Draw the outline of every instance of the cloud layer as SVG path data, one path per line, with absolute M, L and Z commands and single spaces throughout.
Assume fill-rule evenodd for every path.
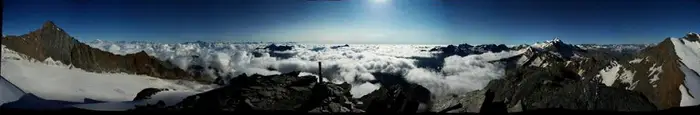
M 486 63 L 489 61 L 517 55 L 517 52 L 486 53 L 479 55 L 471 55 L 463 57 L 457 56 L 451 56 L 444 59 L 444 64 L 441 69 L 431 68 L 420 68 L 416 66 L 416 60 L 410 57 L 418 57 L 431 58 L 434 54 L 424 51 L 436 46 L 426 45 L 376 45 L 354 44 L 347 47 L 332 47 L 338 44 L 277 44 L 281 45 L 291 45 L 295 47 L 291 50 L 285 51 L 270 51 L 256 48 L 264 47 L 270 44 L 245 44 L 223 43 L 189 43 L 171 44 L 128 42 L 115 42 L 96 41 L 88 43 L 90 46 L 118 54 L 136 53 L 142 50 L 153 56 L 163 60 L 169 60 L 184 69 L 191 65 L 199 65 L 204 67 L 208 74 L 228 75 L 235 76 L 241 73 L 270 75 L 295 71 L 300 71 L 314 74 L 319 72 L 317 62 L 323 62 L 322 73 L 329 81 L 337 83 L 348 82 L 354 86 L 353 95 L 357 97 L 377 89 L 379 85 L 365 84 L 369 81 L 376 79 L 371 73 L 380 73 L 404 76 L 406 80 L 419 84 L 427 88 L 436 95 L 442 95 L 450 93 L 461 93 L 483 88 L 490 80 L 497 79 L 503 75 L 503 68 L 501 64 Z M 275 56 L 283 53 L 285 57 Z M 263 55 L 254 56 L 255 52 Z

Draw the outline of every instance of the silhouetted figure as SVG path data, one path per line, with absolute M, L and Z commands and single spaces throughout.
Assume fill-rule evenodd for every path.
M 322 73 L 322 64 L 319 60 L 318 65 L 318 69 L 319 67 L 318 74 L 319 76 L 318 83 L 322 83 L 323 76 Z
M 480 113 L 487 114 L 507 114 L 507 107 L 505 103 L 501 102 L 494 102 L 495 95 L 493 91 L 489 90 L 487 90 L 487 91 L 485 94 L 485 98 L 481 108 L 480 109 Z

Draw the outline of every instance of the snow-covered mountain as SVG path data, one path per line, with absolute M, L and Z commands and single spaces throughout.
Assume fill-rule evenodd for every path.
M 82 43 L 70 36 L 67 32 L 60 28 L 51 21 L 47 21 L 38 29 L 29 33 L 18 36 L 7 36 L 2 38 L 2 45 L 4 45 L 9 49 L 26 55 L 33 59 L 40 60 L 45 60 L 49 58 L 90 72 L 125 73 L 144 75 L 169 79 L 184 79 L 195 80 L 201 82 L 205 82 L 213 80 L 198 76 L 194 76 L 178 68 L 174 67 L 172 63 L 166 61 L 162 61 L 150 56 L 144 52 L 136 52 L 132 54 L 121 55 L 117 55 L 94 48 Z
M 698 99 L 694 95 L 700 95 L 698 91 L 698 84 L 700 84 L 697 66 L 700 62 L 699 51 L 700 46 L 697 40 L 698 37 L 696 33 L 688 33 L 685 37 L 679 38 L 667 38 L 657 45 L 643 49 L 638 54 L 626 59 L 622 59 L 612 60 L 610 65 L 600 71 L 597 77 L 601 79 L 601 82 L 608 86 L 617 87 L 622 87 L 631 90 L 639 91 L 643 93 L 660 107 L 665 108 L 677 106 L 687 106 L 698 105 Z

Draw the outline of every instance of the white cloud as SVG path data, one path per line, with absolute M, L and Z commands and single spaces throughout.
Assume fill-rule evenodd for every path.
M 457 94 L 464 93 L 475 90 L 481 89 L 487 85 L 490 80 L 501 78 L 504 74 L 504 65 L 497 63 L 488 63 L 491 61 L 517 55 L 517 52 L 503 52 L 499 53 L 486 53 L 479 55 L 471 55 L 463 57 L 456 56 L 452 56 L 445 58 L 445 63 L 441 72 L 430 71 L 422 68 L 412 70 L 405 76 L 408 81 L 414 82 L 427 88 L 435 95 L 444 95 L 453 93 Z
M 330 48 L 339 44 L 277 44 L 281 45 L 294 45 L 294 49 L 282 52 L 292 56 L 287 58 L 273 57 L 263 50 L 255 49 L 260 47 L 264 47 L 268 44 L 246 44 L 224 43 L 199 44 L 195 43 L 185 44 L 130 43 L 101 42 L 97 43 L 91 42 L 91 46 L 104 50 L 117 53 L 133 53 L 143 50 L 151 55 L 164 60 L 168 59 L 173 61 L 178 67 L 185 68 L 193 64 L 202 66 L 206 68 L 210 66 L 219 69 L 223 73 L 231 74 L 235 76 L 242 73 L 267 75 L 298 71 L 317 74 L 318 70 L 317 62 L 323 62 L 323 76 L 331 81 L 343 81 L 357 86 L 376 78 L 370 73 L 380 73 L 396 75 L 404 75 L 408 81 L 417 83 L 426 87 L 437 94 L 452 92 L 464 92 L 479 89 L 485 86 L 490 80 L 499 78 L 503 73 L 502 67 L 498 64 L 492 64 L 486 62 L 517 54 L 515 52 L 493 53 L 487 53 L 480 55 L 472 55 L 464 57 L 452 56 L 445 59 L 443 70 L 438 72 L 430 71 L 436 69 L 418 68 L 415 64 L 416 60 L 408 57 L 431 57 L 432 53 L 423 51 L 434 47 L 429 45 L 383 45 L 351 44 L 350 47 Z M 256 57 L 252 54 L 257 51 L 262 53 L 261 57 Z M 196 61 L 191 55 L 196 55 L 200 58 Z

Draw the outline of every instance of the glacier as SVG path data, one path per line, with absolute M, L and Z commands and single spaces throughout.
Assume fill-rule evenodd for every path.
M 33 94 L 40 98 L 48 100 L 57 100 L 71 102 L 82 102 L 86 99 L 93 99 L 103 101 L 117 102 L 124 101 L 130 101 L 135 97 L 137 93 L 146 88 L 165 88 L 180 91 L 202 92 L 216 87 L 217 86 L 200 84 L 191 81 L 171 80 L 160 79 L 148 76 L 137 75 L 133 75 L 122 73 L 97 73 L 87 72 L 81 69 L 75 68 L 70 65 L 65 65 L 58 61 L 53 61 L 51 58 L 41 61 L 30 59 L 23 55 L 8 49 L 3 44 L 2 49 L 1 77 L 2 75 L 5 81 L 15 85 L 24 92 Z M 3 103 L 14 101 L 11 99 L 5 99 L 6 95 L 15 94 L 3 92 Z M 3 91 L 10 87 L 5 87 L 3 82 Z

